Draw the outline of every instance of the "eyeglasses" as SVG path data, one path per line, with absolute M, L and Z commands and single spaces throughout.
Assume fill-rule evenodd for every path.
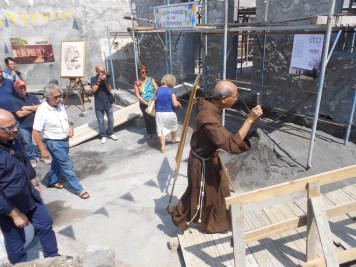
M 139 71 L 143 74 L 144 73 L 147 73 L 147 71 Z
M 0 129 L 10 133 L 14 131 L 14 129 L 17 129 L 19 125 L 19 123 L 17 120 L 16 123 L 14 125 L 7 127 L 1 127 L 0 125 Z
M 57 96 L 52 96 L 49 98 L 54 99 L 56 100 L 61 98 L 64 96 L 61 94 Z

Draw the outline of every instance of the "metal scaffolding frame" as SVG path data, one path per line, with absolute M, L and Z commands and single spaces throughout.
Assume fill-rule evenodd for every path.
M 266 8 L 265 21 L 256 23 L 228 23 L 227 17 L 228 9 L 228 0 L 224 0 L 225 4 L 224 16 L 224 24 L 207 24 L 207 17 L 206 8 L 203 8 L 203 17 L 204 23 L 198 24 L 195 28 L 171 30 L 156 30 L 152 27 L 135 27 L 134 22 L 141 20 L 151 23 L 154 21 L 144 18 L 136 17 L 136 12 L 130 0 L 132 15 L 124 18 L 132 20 L 132 29 L 129 33 L 132 37 L 134 42 L 135 56 L 136 78 L 138 78 L 137 68 L 140 51 L 139 48 L 140 43 L 145 34 L 157 34 L 165 49 L 166 57 L 166 66 L 167 72 L 172 73 L 171 33 L 178 30 L 180 34 L 200 34 L 204 39 L 204 55 L 207 56 L 207 36 L 212 35 L 223 35 L 224 41 L 223 64 L 223 69 L 222 78 L 226 79 L 226 58 L 228 53 L 227 40 L 227 35 L 264 35 L 264 44 L 260 49 L 262 53 L 261 70 L 260 74 L 259 89 L 260 96 L 262 96 L 265 55 L 264 51 L 266 42 L 266 36 L 276 34 L 316 33 L 325 33 L 323 53 L 321 63 L 321 69 L 318 84 L 318 89 L 313 121 L 312 133 L 311 135 L 306 168 L 312 167 L 311 161 L 315 136 L 319 113 L 321 97 L 323 88 L 326 67 L 337 42 L 341 32 L 351 28 L 347 32 L 353 32 L 353 38 L 351 50 L 352 54 L 355 40 L 355 32 L 356 18 L 353 19 L 354 25 L 343 25 L 339 18 L 343 15 L 337 16 L 334 15 L 335 0 L 330 0 L 330 11 L 327 17 L 327 24 L 294 24 L 292 22 L 309 19 L 313 20 L 316 17 L 301 18 L 282 21 L 277 21 L 271 22 L 267 21 L 267 12 L 268 8 Z M 339 31 L 333 46 L 329 54 L 329 47 L 332 31 Z M 201 0 L 201 4 L 203 7 L 208 4 L 208 0 Z M 206 66 L 203 66 L 203 76 L 207 77 Z M 354 108 L 353 106 L 350 117 L 351 125 Z M 160 36 L 161 33 L 165 34 L 165 42 Z M 267 7 L 269 0 L 265 1 Z M 350 126 L 346 137 L 348 138 Z M 116 33 L 110 33 L 111 36 Z M 171 2 L 168 0 L 167 5 Z M 353 105 L 356 105 L 354 100 Z

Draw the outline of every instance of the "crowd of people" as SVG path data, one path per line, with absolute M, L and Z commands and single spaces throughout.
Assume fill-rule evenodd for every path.
M 58 256 L 57 241 L 52 227 L 53 221 L 42 199 L 41 189 L 36 174 L 37 157 L 41 158 L 44 163 L 52 165 L 46 176 L 48 188 L 63 189 L 65 185 L 59 179 L 64 178 L 78 196 L 83 199 L 88 199 L 90 195 L 79 182 L 73 167 L 72 161 L 68 154 L 69 148 L 69 138 L 73 137 L 74 131 L 61 100 L 62 92 L 58 84 L 51 82 L 43 88 L 44 99 L 42 103 L 33 95 L 26 91 L 26 83 L 22 74 L 17 70 L 14 58 L 5 58 L 6 70 L 0 70 L 0 227 L 5 239 L 5 246 L 9 261 L 13 264 L 27 260 L 24 229 L 29 223 L 33 224 L 42 246 L 44 257 Z M 199 98 L 197 102 L 197 114 L 191 142 L 191 149 L 188 162 L 188 186 L 177 205 L 169 205 L 167 209 L 175 225 L 184 230 L 192 223 L 198 224 L 202 230 L 208 233 L 223 232 L 231 228 L 230 212 L 225 209 L 225 197 L 229 196 L 228 179 L 224 176 L 223 167 L 218 153 L 221 149 L 234 154 L 245 152 L 251 148 L 246 137 L 252 123 L 262 115 L 261 105 L 254 107 L 240 129 L 235 133 L 231 133 L 221 125 L 221 115 L 224 108 L 229 108 L 237 101 L 238 93 L 236 85 L 229 81 L 221 81 L 215 85 L 210 98 Z M 147 140 L 159 139 L 162 154 L 166 151 L 166 136 L 170 134 L 172 143 L 181 142 L 177 135 L 178 123 L 175 109 L 183 107 L 176 97 L 174 89 L 176 78 L 170 74 L 162 76 L 160 88 L 153 78 L 148 76 L 146 65 L 139 65 L 139 78 L 134 84 L 134 88 L 144 120 Z M 115 141 L 119 139 L 113 132 L 114 121 L 113 112 L 112 87 L 104 65 L 96 65 L 96 75 L 91 78 L 91 86 L 95 99 L 94 103 L 101 143 L 105 144 L 109 138 Z M 146 112 L 151 99 L 155 99 L 155 116 Z M 105 114 L 108 121 L 106 130 L 104 120 Z M 17 132 L 22 140 L 22 144 L 18 141 Z M 33 139 L 37 145 L 37 149 L 33 143 Z

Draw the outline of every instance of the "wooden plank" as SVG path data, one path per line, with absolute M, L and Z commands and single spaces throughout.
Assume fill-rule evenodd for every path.
M 262 242 L 254 241 L 247 243 L 248 248 L 250 252 L 259 266 L 273 266 L 273 264 L 271 260 L 265 251 L 265 248 Z M 245 213 L 246 225 L 247 223 L 246 228 L 252 229 L 256 229 L 259 228 L 255 226 L 253 222 L 254 221 L 254 217 L 251 213 L 258 212 L 262 212 L 261 210 L 257 211 L 253 210 L 247 210 Z
M 314 183 L 320 181 L 320 185 L 324 185 L 340 181 L 354 177 L 356 177 L 356 164 L 351 166 L 326 172 L 308 177 L 268 187 L 240 194 L 236 196 L 226 197 L 226 208 L 229 208 L 229 206 L 234 204 L 241 203 L 247 204 L 265 200 L 271 198 L 277 197 L 289 194 L 300 191 L 305 190 L 307 183 Z
M 260 248 L 261 250 L 259 254 L 259 259 L 256 258 L 256 260 L 260 266 L 289 266 L 285 265 L 284 256 L 281 252 L 278 246 L 279 244 L 275 242 L 271 239 L 267 238 L 268 239 L 263 239 L 259 240 Z M 252 224 L 257 228 L 262 227 L 271 223 L 266 214 L 262 211 L 256 211 L 250 210 L 249 215 Z M 252 252 L 254 250 L 251 248 Z
M 70 138 L 69 143 L 70 147 L 72 147 L 88 140 L 98 135 L 99 133 L 98 127 L 97 120 L 95 120 L 88 123 L 79 126 L 74 129 L 74 134 L 73 138 Z M 139 103 L 138 102 L 131 105 L 118 110 L 113 113 L 114 119 L 114 127 L 136 118 L 142 115 L 141 111 L 139 107 Z
M 339 252 L 336 254 L 337 258 L 339 264 L 350 262 L 356 259 L 356 248 L 353 248 L 351 249 Z M 300 266 L 307 267 L 322 266 L 322 265 L 325 261 L 325 259 L 323 258 L 319 258 L 311 261 L 306 262 L 299 265 Z M 335 265 L 338 266 L 340 265 Z
M 244 233 L 244 208 L 242 204 L 239 204 L 231 206 L 232 228 L 233 237 L 234 249 L 233 247 L 234 255 L 234 266 L 239 266 L 243 267 L 246 266 L 245 240 Z
M 291 236 L 299 236 L 299 233 L 294 229 L 287 232 L 280 233 L 278 236 L 273 234 L 275 242 L 279 244 L 280 250 L 284 253 L 285 257 L 292 261 L 288 263 L 284 266 L 289 266 L 294 265 L 300 262 L 300 256 L 301 252 L 304 256 L 304 252 L 299 251 L 299 247 L 297 244 L 297 240 L 304 237 L 300 236 L 296 241 Z M 269 219 L 272 223 L 276 223 L 286 218 L 285 214 L 280 211 L 280 204 L 277 208 L 277 206 L 263 209 Z M 291 216 L 289 215 L 287 218 Z
M 329 225 L 321 196 L 311 198 L 311 203 L 320 239 L 322 247 L 324 252 L 326 265 L 331 267 L 334 266 L 339 266 L 336 254 L 331 237 L 331 233 Z
M 318 232 L 316 220 L 315 216 L 313 212 L 313 209 L 311 201 L 314 197 L 320 197 L 320 187 L 319 180 L 318 182 L 312 183 L 308 183 L 307 186 L 308 189 L 307 194 L 308 201 L 307 202 L 307 228 L 306 251 L 306 257 L 307 261 L 317 258 L 318 252 L 318 247 L 316 243 L 319 242 L 320 237 Z
M 347 27 L 355 26 L 356 24 L 356 16 L 333 16 L 332 19 L 331 24 L 332 22 L 333 27 L 343 27 L 349 26 Z M 328 20 L 328 16 L 316 16 L 310 18 L 311 24 L 318 25 L 326 25 Z
M 233 251 L 233 247 L 230 246 L 230 238 L 232 238 L 232 233 L 230 232 L 226 234 L 214 234 L 212 235 L 214 239 L 213 240 L 216 248 L 218 249 L 221 260 L 221 263 L 225 266 L 229 266 L 233 267 L 234 265 Z

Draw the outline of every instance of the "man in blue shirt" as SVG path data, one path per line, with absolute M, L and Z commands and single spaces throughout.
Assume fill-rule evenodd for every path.
M 12 102 L 12 112 L 15 116 L 17 121 L 19 122 L 19 131 L 24 143 L 26 153 L 31 162 L 32 167 L 36 168 L 36 156 L 34 146 L 32 140 L 32 130 L 35 114 L 38 108 L 41 103 L 36 96 L 32 94 L 28 94 L 26 91 L 26 84 L 23 80 L 19 80 L 14 82 L 14 87 L 16 92 Z
M 3 71 L 1 67 L 0 68 L 0 107 L 1 109 L 5 109 L 9 111 L 11 111 L 12 107 L 12 99 L 14 95 L 14 92 L 13 81 L 10 80 L 3 77 Z
M 38 235 L 43 251 L 44 257 L 53 257 L 58 256 L 58 251 L 56 237 L 52 227 L 53 221 L 41 197 L 41 192 L 39 184 L 35 178 L 36 174 L 24 152 L 19 142 L 16 138 L 18 123 L 10 112 L 0 109 L 0 227 L 5 240 L 5 246 L 9 261 L 13 264 L 27 261 L 27 255 L 24 247 L 25 241 L 24 227 L 32 223 Z

